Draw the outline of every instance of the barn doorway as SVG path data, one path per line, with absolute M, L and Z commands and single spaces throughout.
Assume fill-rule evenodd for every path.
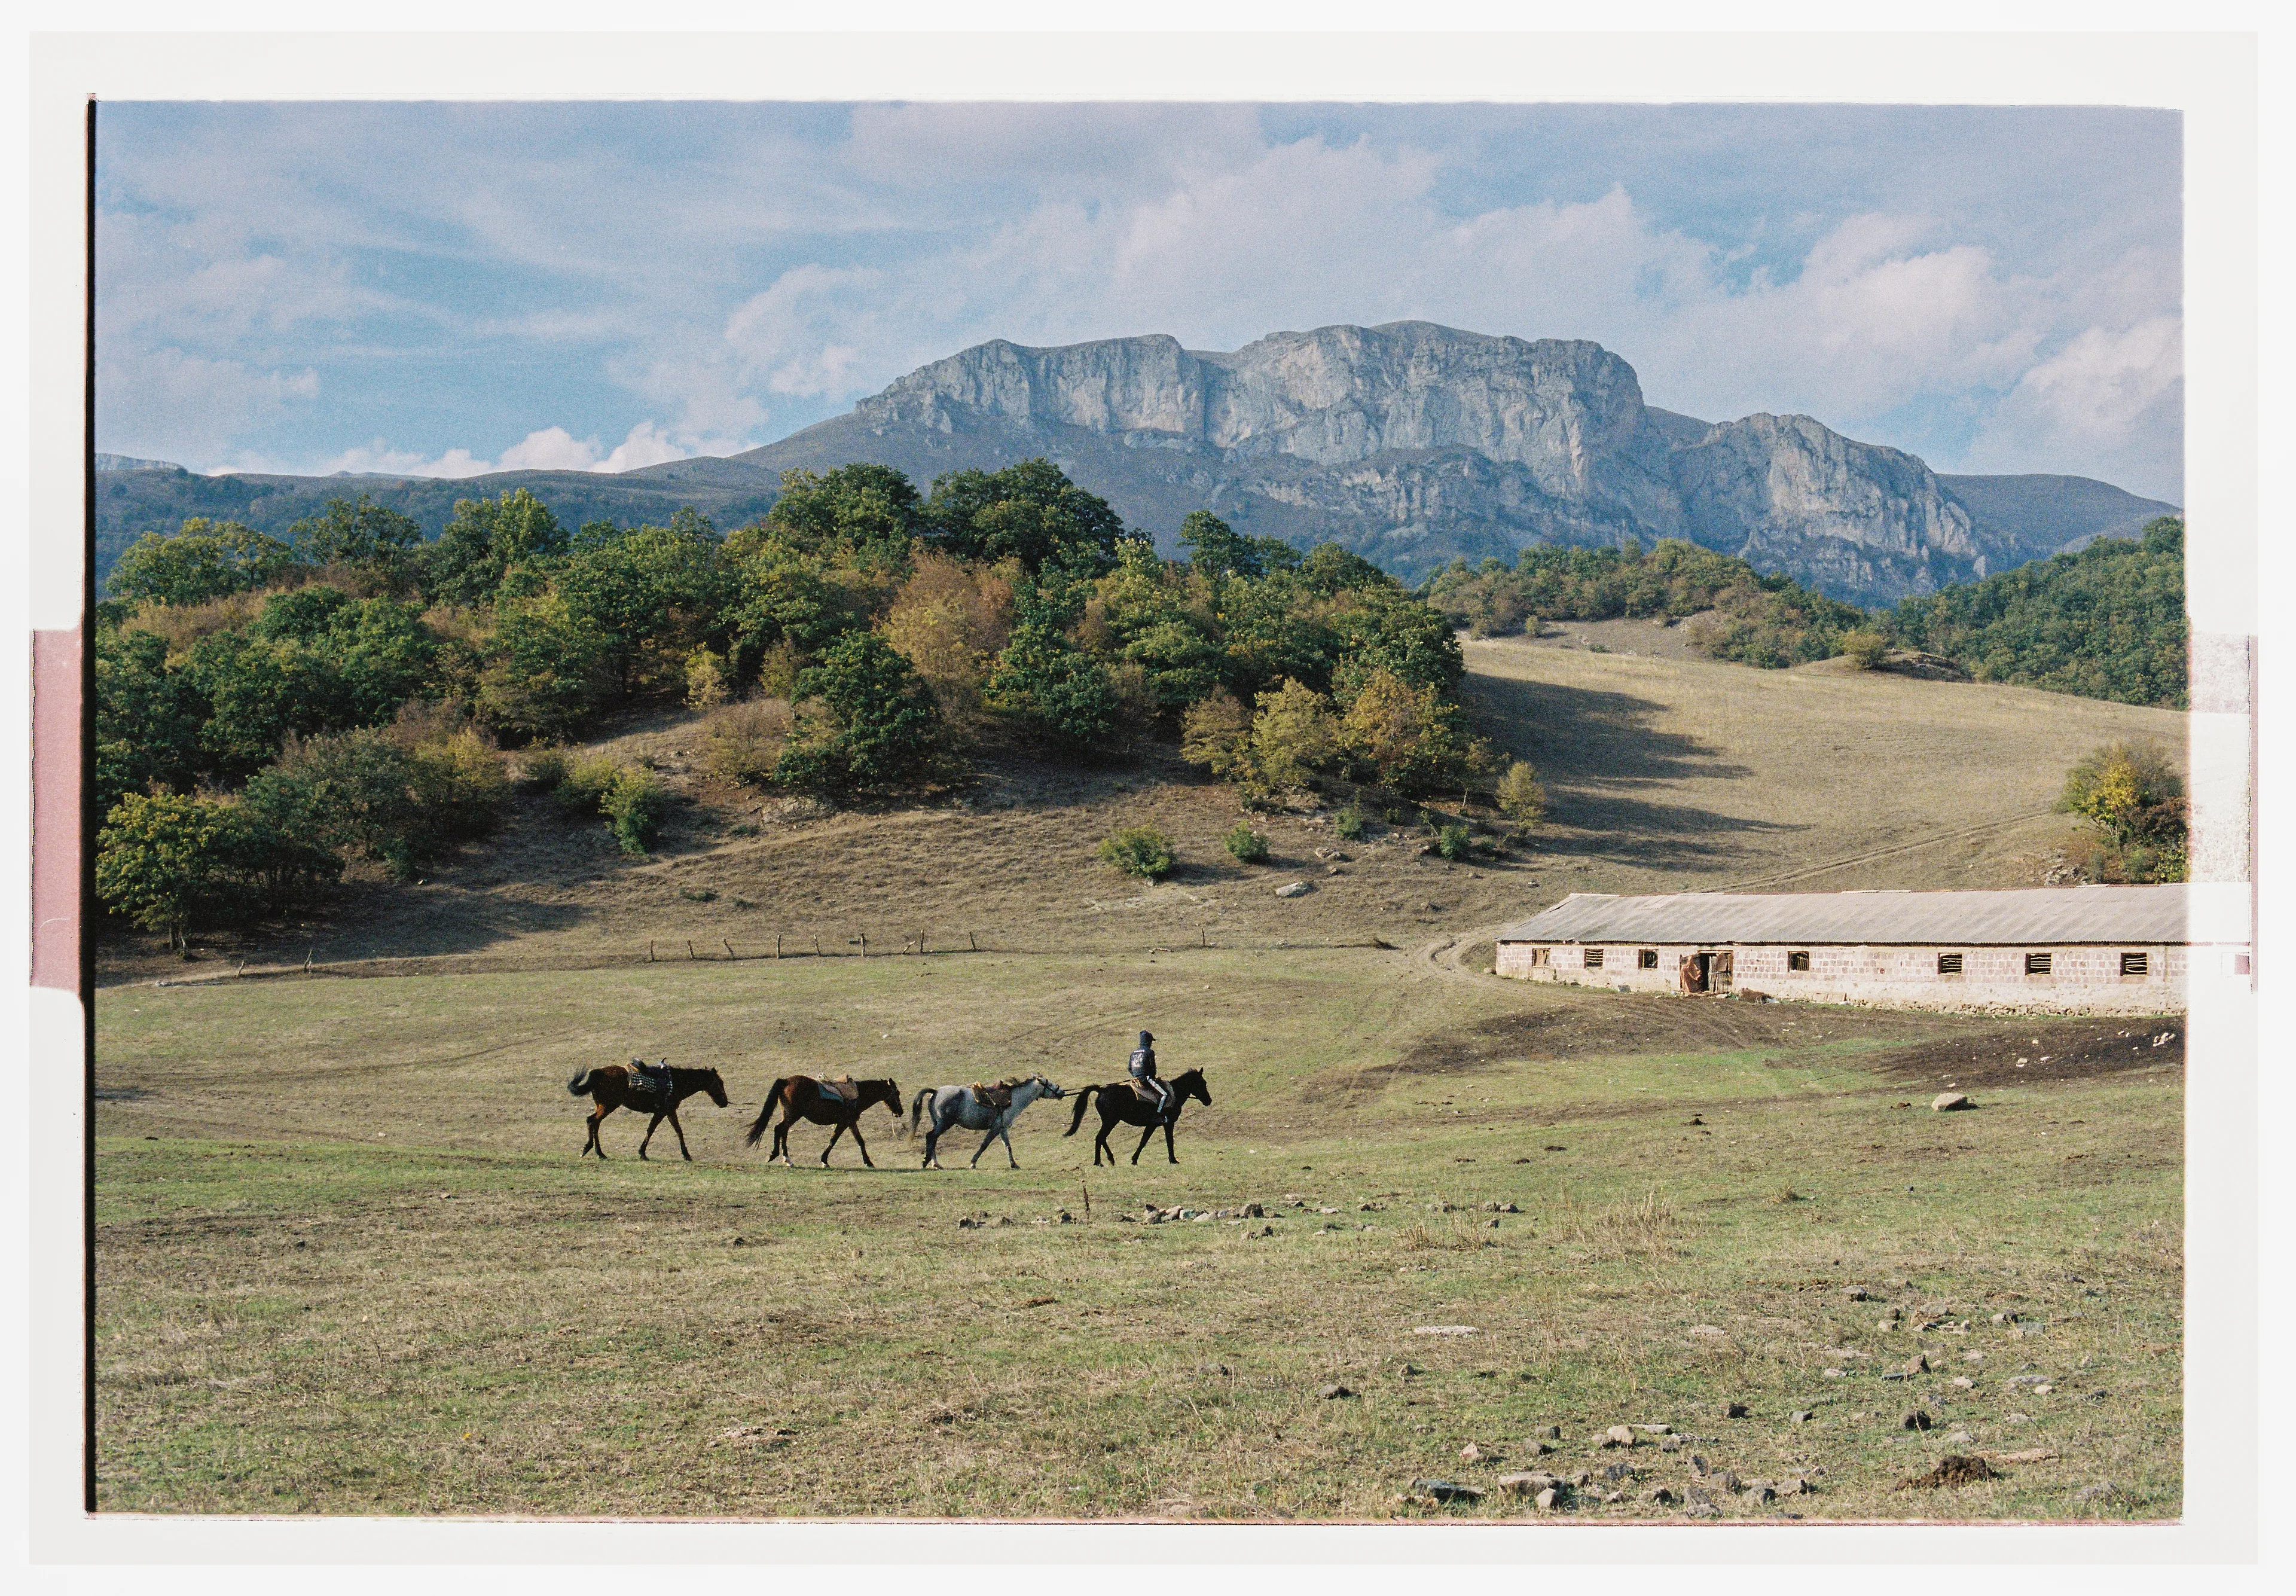
M 1732 950 L 1700 952 L 1684 956 L 1679 964 L 1680 989 L 1686 994 L 1707 994 L 1732 990 L 1734 957 Z

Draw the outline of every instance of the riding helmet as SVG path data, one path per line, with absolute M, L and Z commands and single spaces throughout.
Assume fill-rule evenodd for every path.
M 1144 1048 L 1151 1046 L 1155 1040 L 1152 1033 L 1144 1029 L 1138 1032 L 1138 1046 Z

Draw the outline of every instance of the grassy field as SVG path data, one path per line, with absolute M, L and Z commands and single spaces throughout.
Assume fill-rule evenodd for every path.
M 103 989 L 98 1002 L 98 1478 L 102 1508 L 140 1510 L 843 1516 L 1678 1518 L 1693 1488 L 1725 1518 L 2166 1518 L 2180 1507 L 2182 1024 L 1985 1019 L 1615 995 L 1481 978 L 1414 948 L 906 958 Z M 960 1138 L 929 1172 L 880 1113 L 865 1124 L 879 1168 L 813 1165 L 826 1131 L 793 1131 L 798 1168 L 768 1167 L 738 1139 L 770 1079 L 800 1067 L 893 1075 L 905 1089 L 1038 1068 L 1069 1087 L 1114 1076 L 1139 1024 L 1156 1029 L 1168 1073 L 1205 1067 L 1216 1103 L 1186 1111 L 1179 1156 L 1095 1172 L 1061 1103 L 1034 1107 L 1015 1131 L 1022 1170 Z M 577 1160 L 582 1114 L 565 1077 L 637 1051 L 725 1069 L 734 1107 L 686 1116 L 697 1162 L 634 1160 L 640 1123 L 608 1121 L 609 1164 Z M 1540 1468 L 1584 1483 L 1547 1510 L 1494 1488 L 1502 1474 Z M 1948 1453 L 1990 1456 L 1999 1478 L 1956 1486 L 1900 1488 Z M 1683 1438 L 1601 1450 L 1589 1438 L 1614 1425 L 1667 1424 Z M 1435 1507 L 1413 1492 L 1425 1476 L 1488 1488 L 1480 1502 Z M 1231 1212 L 1259 1203 L 1266 1215 L 1146 1223 L 1147 1205 Z M 1973 1113 L 1932 1115 L 1929 1098 L 1949 1083 L 1975 1096 Z

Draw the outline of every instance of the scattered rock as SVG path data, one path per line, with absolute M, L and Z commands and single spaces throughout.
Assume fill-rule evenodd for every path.
M 1496 1489 L 1516 1495 L 1535 1495 L 1538 1493 L 1554 1489 L 1561 1484 L 1553 1474 L 1538 1471 L 1523 1471 L 1501 1476 L 1495 1483 Z
M 1844 1294 L 1847 1299 L 1852 1302 L 1863 1302 L 1872 1300 L 1872 1293 L 1861 1287 L 1850 1287 L 1846 1289 Z
M 1718 1518 L 1721 1516 L 1720 1510 L 1710 1502 L 1697 1502 L 1686 1507 L 1685 1516 L 1688 1518 L 1707 1519 Z
M 2084 1487 L 2074 1493 L 2074 1501 L 2087 1504 L 2120 1500 L 2124 1494 L 2118 1486 L 2111 1482 L 2100 1482 Z
M 1668 1435 L 1660 1438 L 1658 1444 L 1662 1452 L 1671 1453 L 1678 1452 L 1681 1448 L 1681 1442 L 1677 1436 Z
M 1560 1489 L 1552 1485 L 1539 1491 L 1534 1499 L 1536 1506 L 1542 1510 L 1551 1510 L 1556 1508 L 1561 1500 Z
M 2033 1448 L 2018 1451 L 1989 1454 L 1993 1461 L 2014 1464 L 2029 1464 L 2057 1460 L 2061 1455 L 2057 1450 L 2047 1448 Z
M 1551 1441 L 1559 1441 L 1562 1437 L 1562 1431 L 1559 1426 L 1550 1425 L 1538 1433 L 1541 1438 Z
M 1423 1493 L 1440 1504 L 1459 1501 L 1472 1503 L 1480 1500 L 1485 1493 L 1480 1488 L 1437 1478 L 1423 1478 L 1413 1481 L 1414 1490 Z
M 1756 1484 L 1742 1493 L 1742 1500 L 1751 1505 L 1758 1506 L 1776 1500 L 1776 1491 L 1767 1484 Z
M 1836 1379 L 1845 1378 L 1845 1371 L 1839 1368 L 1829 1367 L 1822 1370 L 1822 1377 L 1830 1379 Z
M 1687 1334 L 1693 1337 L 1718 1337 L 1726 1333 L 1718 1327 L 1709 1325 L 1698 1325 L 1689 1328 Z
M 1810 1423 L 1816 1418 L 1813 1411 L 1797 1411 L 1791 1415 L 1791 1422 L 1798 1425 Z
M 1961 1485 L 2004 1477 L 1982 1457 L 1947 1454 L 1929 1473 L 1902 1481 L 1895 1490 L 1931 1489 Z
M 980 1228 L 980 1222 L 971 1216 L 958 1218 L 955 1228 L 965 1229 L 972 1229 Z
M 1623 1462 L 1608 1466 L 1603 1472 L 1603 1477 L 1608 1482 L 1614 1484 L 1623 1481 L 1631 1481 L 1636 1477 L 1637 1472 L 1634 1466 Z
M 2012 1424 L 2031 1423 L 2030 1417 L 2021 1412 L 2012 1412 L 2005 1417 L 2005 1422 Z
M 1626 1425 L 1611 1426 L 1598 1437 L 1601 1444 L 1607 1447 L 1631 1447 L 1636 1443 L 1636 1436 L 1633 1429 Z
M 1749 1416 L 1749 1408 L 1742 1403 L 1731 1402 L 1724 1404 L 1721 1415 L 1726 1419 L 1741 1419 Z
M 771 1449 L 787 1446 L 796 1434 L 795 1430 L 758 1424 L 734 1426 L 723 1431 L 712 1445 L 729 1444 L 763 1447 Z
M 1662 1485 L 1653 1487 L 1644 1493 L 1643 1500 L 1655 1505 L 1669 1505 L 1679 1500 L 1677 1494 L 1668 1487 Z
M 1275 889 L 1275 896 L 1280 899 L 1296 899 L 1306 895 L 1314 890 L 1314 884 L 1306 880 L 1298 880 Z
M 1319 1397 L 1324 1400 L 1332 1400 L 1353 1397 L 1356 1394 L 1349 1387 L 1342 1384 L 1333 1383 L 1320 1387 L 1318 1391 Z
M 1209 1374 L 1224 1377 L 1231 1375 L 1233 1371 L 1227 1365 L 1218 1362 L 1210 1362 L 1200 1365 L 1200 1371 Z
M 1471 1442 L 1462 1448 L 1460 1455 L 1462 1460 L 1470 1462 L 1480 1461 L 1485 1455 L 1477 1444 Z
M 1956 1430 L 1944 1437 L 1943 1444 L 1953 1448 L 1973 1446 L 1976 1439 L 1967 1430 Z
M 1965 1390 L 1974 1389 L 1975 1382 L 1971 1377 L 1964 1375 L 1954 1377 L 1950 1383 L 1955 1387 Z
M 1906 1364 L 1906 1372 L 1909 1377 L 1930 1372 L 1930 1366 L 1925 1353 L 1917 1355 Z
M 1971 1100 L 1965 1094 L 1955 1092 L 1941 1092 L 1933 1098 L 1931 1107 L 1933 1112 L 1941 1112 L 1967 1109 L 1972 1107 Z

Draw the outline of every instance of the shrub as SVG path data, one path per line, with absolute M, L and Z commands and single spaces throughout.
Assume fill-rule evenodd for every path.
M 1498 784 L 1496 794 L 1499 809 L 1518 826 L 1527 829 L 1539 824 L 1544 816 L 1546 796 L 1529 763 L 1519 761 L 1512 762 Z
M 1053 741 L 1072 749 L 1086 749 L 1110 741 L 1119 724 L 1119 697 L 1108 669 L 1092 655 L 1070 645 L 1054 627 L 1033 622 L 1017 627 L 988 680 L 988 697 L 992 706 L 1014 715 Z
M 607 793 L 624 772 L 624 767 L 611 758 L 602 755 L 591 755 L 570 762 L 554 792 L 560 802 L 570 811 L 581 814 L 598 810 Z
M 1269 842 L 1266 835 L 1253 830 L 1248 823 L 1240 823 L 1223 836 L 1223 843 L 1227 851 L 1240 861 L 1249 864 L 1265 863 L 1269 856 Z
M 772 778 L 792 724 L 791 707 L 782 700 L 767 697 L 728 705 L 712 714 L 707 721 L 705 764 L 721 780 L 758 786 Z
M 500 755 L 475 730 L 466 728 L 442 738 L 418 743 L 411 751 L 409 787 L 416 823 L 434 837 L 453 841 L 483 835 L 493 827 L 510 786 Z M 429 850 L 429 843 L 417 848 L 418 854 Z
M 724 657 L 705 646 L 693 650 L 686 658 L 685 671 L 686 702 L 690 707 L 704 710 L 714 708 L 726 703 L 729 695 L 728 682 Z
M 1452 823 L 1443 827 L 1439 833 L 1435 846 L 1439 855 L 1448 860 L 1461 860 L 1469 857 L 1472 848 L 1472 840 L 1466 827 L 1463 824 Z
M 1251 731 L 1250 752 L 1256 775 L 1269 789 L 1293 789 L 1305 786 L 1317 769 L 1330 761 L 1339 751 L 1338 723 L 1326 697 L 1288 678 L 1275 688 L 1259 695 Z
M 1853 668 L 1859 670 L 1872 670 L 1880 668 L 1888 657 L 1888 640 L 1881 631 L 1872 628 L 1856 628 L 1843 633 L 1839 640 L 1841 654 Z
M 1335 835 L 1345 841 L 1360 841 L 1365 834 L 1366 819 L 1358 806 L 1351 802 L 1335 812 L 1332 822 Z
M 1176 862 L 1176 854 L 1170 840 L 1154 827 L 1128 827 L 1113 833 L 1099 845 L 1097 857 L 1128 875 L 1153 881 L 1169 873 Z
M 517 786 L 521 792 L 529 794 L 553 792 L 563 784 L 570 768 L 569 756 L 564 747 L 550 745 L 528 749 L 522 755 Z
M 1183 717 L 1182 754 L 1189 761 L 1207 767 L 1215 776 L 1226 780 L 1239 773 L 1247 754 L 1251 725 L 1250 712 L 1242 701 L 1225 688 L 1219 688 L 1188 707 Z
M 614 836 L 626 854 L 644 854 L 656 839 L 669 801 L 669 794 L 652 772 L 643 769 L 623 769 L 607 788 L 599 804 L 611 824 Z

